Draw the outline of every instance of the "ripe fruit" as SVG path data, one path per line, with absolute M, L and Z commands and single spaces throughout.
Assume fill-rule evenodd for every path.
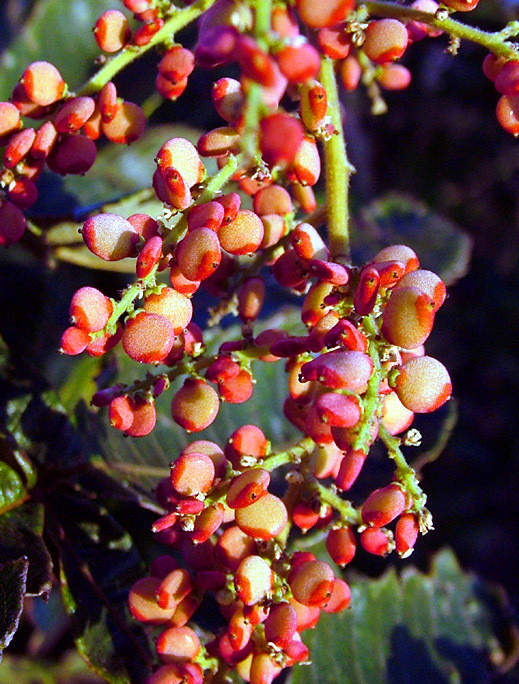
M 143 307 L 146 312 L 159 314 L 165 317 L 171 323 L 175 335 L 179 334 L 187 327 L 191 320 L 193 312 L 193 306 L 190 299 L 172 288 L 165 287 L 157 294 L 152 294 L 145 298 Z
M 102 133 L 112 142 L 119 144 L 130 144 L 139 139 L 144 132 L 146 124 L 146 118 L 141 108 L 135 103 L 125 101 L 118 104 L 114 116 L 108 121 L 103 121 L 101 125 Z
M 255 252 L 261 245 L 264 235 L 263 225 L 260 218 L 253 212 L 248 210 L 239 210 L 233 221 L 223 224 L 218 233 L 218 238 L 223 249 L 234 255 L 242 255 Z
M 405 51 L 408 43 L 408 34 L 405 25 L 396 19 L 386 18 L 370 22 L 366 30 L 366 38 L 361 48 L 369 58 L 377 63 L 382 64 L 393 61 L 401 57 Z
M 316 3 L 315 0 L 296 0 L 296 8 L 303 22 L 312 28 L 320 28 L 333 26 L 343 21 L 354 8 L 354 0 L 330 0 L 325 3 Z
M 76 291 L 71 301 L 69 313 L 73 323 L 78 327 L 90 333 L 102 330 L 106 325 L 113 310 L 113 302 L 101 292 L 95 288 L 91 287 L 83 287 Z
M 66 85 L 58 69 L 48 62 L 44 61 L 38 61 L 30 64 L 24 72 L 21 81 L 26 94 L 29 99 L 36 104 L 43 106 L 50 105 L 63 97 L 66 87 Z
M 141 363 L 157 363 L 163 360 L 172 348 L 174 337 L 174 330 L 169 320 L 160 314 L 142 312 L 127 321 L 122 338 L 123 348 L 130 358 Z
M 0 102 L 0 136 L 8 135 L 19 127 L 20 123 L 20 111 L 15 105 L 10 102 Z
M 383 527 L 400 515 L 406 509 L 406 497 L 401 488 L 397 484 L 392 484 L 376 490 L 369 495 L 362 507 L 361 513 L 363 522 L 376 527 Z
M 333 586 L 334 576 L 333 571 L 327 563 L 317 560 L 312 560 L 299 565 L 290 573 L 289 582 L 294 598 L 300 603 L 307 606 L 318 606 L 324 603 L 331 595 Z
M 405 349 L 413 349 L 418 347 L 426 341 L 432 329 L 434 321 L 435 304 L 433 300 L 421 290 L 416 287 L 409 286 L 394 290 L 389 299 L 383 313 L 382 332 L 388 341 Z
M 274 576 L 269 564 L 262 557 L 255 555 L 250 555 L 241 562 L 236 572 L 234 582 L 238 596 L 243 603 L 247 606 L 253 605 L 264 599 L 271 590 L 273 585 Z
M 402 404 L 408 409 L 417 413 L 426 413 L 434 411 L 445 403 L 451 397 L 452 387 L 450 377 L 446 368 L 440 361 L 428 356 L 419 356 L 408 360 L 400 369 L 400 373 L 397 377 L 395 390 Z
M 175 421 L 182 427 L 190 432 L 197 432 L 202 430 L 209 426 L 215 419 L 219 409 L 220 404 L 217 393 L 211 386 L 201 379 L 194 379 L 188 378 L 181 389 L 177 391 L 173 398 L 171 406 L 172 416 Z
M 201 227 L 187 233 L 185 237 L 179 242 L 175 254 L 180 270 L 185 277 L 192 281 L 200 281 L 206 279 L 216 271 L 222 259 L 222 254 L 219 240 L 215 232 L 209 228 Z
M 123 48 L 129 42 L 131 35 L 131 31 L 126 16 L 118 10 L 111 9 L 103 12 L 97 20 L 94 29 L 94 35 L 99 46 L 103 51 L 111 53 L 116 52 Z
M 174 607 L 164 609 L 159 606 L 156 597 L 156 592 L 162 581 L 157 577 L 147 577 L 139 580 L 132 586 L 128 598 L 128 603 L 130 611 L 133 617 L 141 622 L 154 625 L 158 625 L 166 623 L 172 616 L 174 612 Z
M 248 506 L 236 510 L 236 522 L 242 531 L 255 539 L 268 540 L 273 538 L 282 532 L 287 523 L 288 517 L 286 508 L 282 500 L 274 495 L 267 492 L 267 493 Z
M 170 476 L 172 485 L 176 492 L 184 496 L 194 496 L 201 493 L 206 493 L 211 487 L 214 480 L 215 472 L 214 464 L 211 458 L 207 455 L 203 453 L 190 452 L 181 454 L 172 466 Z

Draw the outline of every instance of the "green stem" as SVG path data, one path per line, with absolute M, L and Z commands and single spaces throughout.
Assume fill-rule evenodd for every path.
M 323 143 L 325 160 L 327 209 L 329 245 L 332 257 L 343 257 L 350 262 L 349 227 L 349 212 L 348 201 L 350 176 L 352 168 L 348 161 L 345 141 L 342 124 L 338 91 L 334 68 L 334 61 L 327 57 L 323 57 L 321 63 L 320 80 L 326 91 L 328 104 L 328 112 L 335 130 L 334 134 Z
M 341 519 L 349 524 L 356 525 L 360 525 L 362 522 L 360 512 L 352 506 L 350 502 L 341 498 L 331 487 L 325 486 L 318 482 L 315 482 L 313 486 L 318 495 L 321 502 L 326 503 L 339 512 Z
M 436 15 L 420 11 L 407 6 L 400 5 L 392 2 L 386 2 L 378 0 L 368 0 L 364 5 L 370 13 L 377 16 L 413 20 L 427 24 L 443 31 L 453 37 L 470 41 L 481 45 L 496 55 L 509 60 L 518 58 L 517 46 L 506 41 L 506 38 L 519 32 L 519 22 L 513 22 L 502 31 L 490 33 L 448 17 L 440 20 Z
M 244 161 L 242 155 L 238 155 L 236 156 L 231 154 L 228 158 L 224 166 L 210 179 L 200 197 L 197 199 L 196 204 L 202 204 L 213 199 L 216 194 L 230 181 L 233 175 Z
M 402 485 L 405 490 L 413 499 L 413 505 L 412 509 L 418 512 L 422 510 L 426 502 L 426 496 L 420 486 L 414 470 L 407 462 L 400 448 L 401 441 L 398 437 L 391 435 L 381 422 L 379 428 L 379 437 L 385 444 L 388 450 L 388 454 L 396 465 L 395 479 Z
M 309 437 L 305 437 L 295 445 L 286 450 L 271 455 L 259 463 L 258 466 L 262 468 L 270 471 L 274 470 L 283 465 L 290 463 L 298 464 L 304 456 L 306 456 L 313 452 L 316 443 Z
M 119 301 L 114 304 L 113 311 L 104 329 L 91 335 L 92 339 L 100 337 L 108 331 L 111 335 L 114 332 L 119 318 L 132 308 L 133 303 L 142 296 L 146 290 L 156 285 L 156 277 L 157 265 L 145 278 L 139 279 L 127 287 Z
M 358 433 L 352 447 L 353 451 L 361 451 L 367 454 L 373 441 L 371 430 L 374 423 L 377 419 L 382 400 L 379 390 L 381 379 L 381 365 L 376 346 L 374 343 L 370 343 L 369 353 L 374 365 L 374 369 L 368 384 L 368 388 L 365 395 L 363 403 L 363 415 Z
M 141 47 L 129 46 L 107 61 L 103 67 L 87 81 L 78 94 L 87 95 L 97 92 L 120 71 L 129 64 L 155 46 L 170 40 L 173 35 L 196 19 L 213 5 L 216 0 L 199 0 L 193 4 L 178 10 L 165 22 L 163 27 L 154 35 L 149 43 Z

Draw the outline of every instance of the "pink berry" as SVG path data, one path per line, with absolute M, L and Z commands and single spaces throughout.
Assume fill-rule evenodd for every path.
M 118 10 L 107 10 L 100 15 L 96 22 L 94 29 L 94 35 L 99 46 L 103 51 L 111 53 L 116 52 L 123 48 L 129 42 L 131 35 L 131 31 L 126 16 Z
M 168 319 L 161 315 L 153 313 L 143 312 L 127 321 L 122 338 L 123 348 L 130 358 L 141 363 L 158 363 L 166 357 L 173 345 L 174 333 L 173 327 Z
M 92 252 L 102 259 L 109 261 L 116 261 L 133 255 L 140 235 L 127 220 L 117 215 L 109 213 L 104 213 L 88 218 L 83 227 L 82 233 L 85 243 Z
M 50 105 L 62 98 L 65 91 L 66 85 L 59 71 L 51 63 L 44 61 L 38 61 L 30 64 L 26 69 L 23 74 L 21 82 L 26 93 L 30 100 L 36 104 L 43 106 Z
M 69 312 L 73 322 L 76 326 L 88 332 L 96 332 L 102 330 L 106 325 L 113 311 L 113 302 L 101 292 L 95 288 L 89 287 L 84 287 L 76 291 L 71 301 Z

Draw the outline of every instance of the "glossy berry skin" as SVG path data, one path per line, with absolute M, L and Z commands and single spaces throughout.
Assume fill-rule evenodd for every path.
M 174 607 L 164 609 L 159 606 L 156 597 L 156 592 L 161 583 L 160 579 L 156 577 L 147 577 L 139 580 L 133 585 L 129 593 L 128 602 L 131 613 L 133 617 L 141 622 L 153 625 L 160 625 L 166 623 L 172 616 L 174 612 Z
M 406 513 L 399 518 L 395 530 L 395 541 L 397 553 L 403 558 L 405 558 L 409 556 L 413 549 L 419 533 L 419 524 L 416 515 L 412 513 Z
M 364 550 L 374 555 L 383 556 L 387 555 L 389 548 L 389 540 L 387 534 L 382 529 L 376 528 L 366 528 L 360 535 L 360 541 Z
M 200 651 L 201 645 L 198 636 L 191 628 L 186 626 L 182 627 L 173 627 L 168 629 L 161 633 L 157 641 L 157 653 L 160 659 L 166 664 L 188 662 L 194 660 Z
M 141 108 L 135 103 L 124 101 L 118 105 L 112 118 L 108 121 L 102 122 L 101 127 L 103 134 L 112 142 L 119 144 L 130 144 L 139 139 L 144 132 L 146 124 L 146 118 Z
M 504 130 L 515 136 L 519 136 L 519 95 L 515 94 L 510 95 L 503 95 L 498 101 L 496 108 L 496 116 L 497 120 Z
M 392 484 L 376 490 L 370 494 L 364 503 L 361 510 L 362 519 L 364 523 L 376 527 L 383 527 L 400 515 L 406 509 L 406 497 L 401 488 L 397 485 Z
M 343 566 L 349 563 L 353 560 L 356 550 L 356 541 L 355 536 L 351 527 L 338 527 L 340 528 L 331 529 L 326 539 L 326 547 L 333 561 L 339 565 Z
M 235 509 L 240 509 L 249 506 L 267 494 L 267 489 L 270 482 L 270 473 L 260 468 L 253 468 L 239 475 L 232 480 L 227 493 L 226 502 L 229 507 Z
M 331 0 L 325 3 L 316 3 L 315 0 L 296 0 L 296 8 L 299 15 L 303 22 L 308 26 L 312 28 L 321 28 L 333 26 L 342 22 L 353 9 L 355 4 L 353 0 Z

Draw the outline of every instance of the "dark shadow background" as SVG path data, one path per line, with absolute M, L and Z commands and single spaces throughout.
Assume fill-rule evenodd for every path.
M 405 62 L 413 71 L 413 81 L 407 92 L 387 94 L 388 115 L 372 119 L 364 93 L 344 96 L 347 136 L 351 160 L 359 171 L 353 179 L 353 200 L 356 207 L 391 189 L 401 191 L 424 201 L 436 211 L 454 221 L 473 238 L 473 256 L 469 273 L 449 290 L 449 298 L 437 317 L 435 329 L 428 345 L 428 353 L 441 359 L 451 372 L 460 417 L 451 439 L 439 460 L 424 467 L 424 485 L 437 528 L 420 541 L 412 561 L 424 569 L 430 556 L 439 546 L 452 545 L 463 566 L 505 586 L 515 611 L 519 606 L 519 456 L 517 444 L 519 400 L 519 141 L 502 131 L 493 113 L 499 96 L 480 71 L 484 50 L 464 43 L 456 59 L 445 53 L 445 39 L 419 43 L 409 50 Z M 49 366 L 67 318 L 68 303 L 74 290 L 87 283 L 83 270 L 62 264 L 52 273 L 16 249 L 0 255 L 0 332 L 39 365 Z M 161 106 L 152 121 L 186 120 L 204 130 L 222 124 L 210 107 L 205 107 L 215 73 L 195 73 L 181 102 Z M 487 29 L 501 28 L 507 19 L 515 17 L 513 4 L 502 5 L 482 0 L 483 7 L 473 14 L 474 22 Z M 9 0 L 0 4 L 0 48 L 19 28 L 25 2 Z M 112 294 L 125 280 L 99 272 L 90 274 L 87 282 Z M 136 101 L 135 86 L 142 65 L 140 61 L 121 79 L 120 90 Z M 387 561 L 359 559 L 361 569 L 377 575 L 387 565 Z M 423 422 L 426 436 L 435 424 Z

